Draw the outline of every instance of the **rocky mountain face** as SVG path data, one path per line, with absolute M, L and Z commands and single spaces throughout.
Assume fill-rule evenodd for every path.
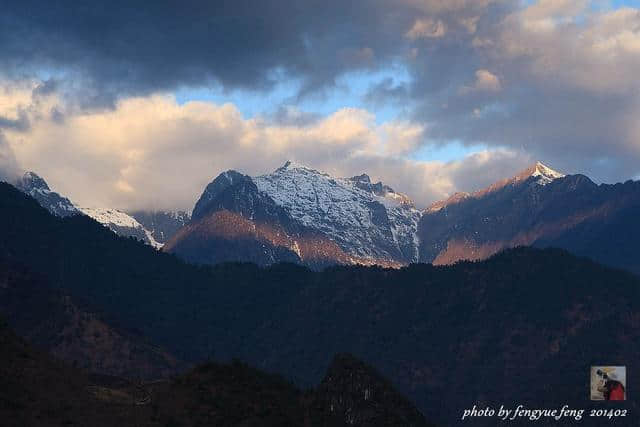
M 635 219 L 640 212 L 640 182 L 629 181 L 623 184 L 607 185 L 597 185 L 584 175 L 564 175 L 538 163 L 513 178 L 499 182 L 483 190 L 470 194 L 458 194 L 445 201 L 437 203 L 426 210 L 420 221 L 418 234 L 420 239 L 420 261 L 438 264 L 449 264 L 463 259 L 474 260 L 483 259 L 505 248 L 520 246 L 561 247 L 579 255 L 584 255 L 610 265 L 640 272 L 640 252 L 637 247 L 640 230 Z
M 407 197 L 380 183 L 372 183 L 367 175 L 350 178 L 334 178 L 324 173 L 288 161 L 284 166 L 269 174 L 252 178 L 234 171 L 224 172 L 210 183 L 194 207 L 191 223 L 179 232 L 166 246 L 167 250 L 195 262 L 214 263 L 226 260 L 250 261 L 265 265 L 280 261 L 300 262 L 312 266 L 321 266 L 339 263 L 381 264 L 395 266 L 418 260 L 418 245 L 416 233 L 420 213 Z
M 151 237 L 160 244 L 164 244 L 172 237 L 176 234 L 178 230 L 189 222 L 191 218 L 190 213 L 183 211 L 149 211 L 142 210 L 130 212 L 129 215 L 141 224 L 145 229 L 149 231 Z
M 128 214 L 117 209 L 103 208 L 86 208 L 82 207 L 78 208 L 81 213 L 90 217 L 119 235 L 125 237 L 133 237 L 155 248 L 161 248 L 162 244 L 155 240 L 151 232 L 147 229 L 134 218 Z
M 515 176 L 499 181 L 484 189 L 473 193 L 458 193 L 421 211 L 417 210 L 408 197 L 379 182 L 374 184 L 366 174 L 349 178 L 337 178 L 298 164 L 289 162 L 269 175 L 251 177 L 230 170 L 221 174 L 209 184 L 195 206 L 191 223 L 176 233 L 165 249 L 193 262 L 213 264 L 225 261 L 250 261 L 264 266 L 281 261 L 296 262 L 319 268 L 334 264 L 375 264 L 396 267 L 414 262 L 449 264 L 463 259 L 474 260 L 483 259 L 503 249 L 518 246 L 560 247 L 611 265 L 640 272 L 640 251 L 635 251 L 640 231 L 633 218 L 639 211 L 640 183 L 630 181 L 624 184 L 596 185 L 584 175 L 566 176 L 538 162 Z
M 420 214 L 406 195 L 398 193 L 380 182 L 373 184 L 367 174 L 351 178 L 334 178 L 327 174 L 288 161 L 284 166 L 272 173 L 254 178 L 256 185 L 261 192 L 269 196 L 295 220 L 304 226 L 327 235 L 349 254 L 365 259 L 378 260 L 391 260 L 403 262 L 418 261 L 417 246 L 414 240 L 417 224 Z
M 181 227 L 189 220 L 189 216 L 186 212 L 142 211 L 129 214 L 119 210 L 110 208 L 100 208 L 78 207 L 67 198 L 51 190 L 44 179 L 33 172 L 27 172 L 15 182 L 15 186 L 25 193 L 36 199 L 38 203 L 54 215 L 61 217 L 83 214 L 89 216 L 119 235 L 126 237 L 133 237 L 146 243 L 155 248 L 159 248 Z
M 564 175 L 538 162 L 515 176 L 499 181 L 484 189 L 473 193 L 457 193 L 420 211 L 407 196 L 379 182 L 375 183 L 365 174 L 348 178 L 337 178 L 299 164 L 288 162 L 270 174 L 251 177 L 232 170 L 222 173 L 207 186 L 190 215 L 184 212 L 139 211 L 130 214 L 113 209 L 79 208 L 66 198 L 50 190 L 45 181 L 32 172 L 26 173 L 15 185 L 57 216 L 68 216 L 80 213 L 86 214 L 120 235 L 134 237 L 152 246 L 175 254 L 190 262 L 208 264 L 232 261 L 244 261 L 264 265 L 280 262 L 300 263 L 316 269 L 337 264 L 375 264 L 396 268 L 414 262 L 449 264 L 461 260 L 483 259 L 503 249 L 518 246 L 559 247 L 610 265 L 640 273 L 640 251 L 635 250 L 640 239 L 640 229 L 634 219 L 640 211 L 640 183 L 632 181 L 613 185 L 597 185 L 584 175 Z
M 27 172 L 14 183 L 16 187 L 25 193 L 36 199 L 38 203 L 54 215 L 62 217 L 78 214 L 79 212 L 75 205 L 68 199 L 55 192 L 51 191 L 44 179 L 33 172 Z

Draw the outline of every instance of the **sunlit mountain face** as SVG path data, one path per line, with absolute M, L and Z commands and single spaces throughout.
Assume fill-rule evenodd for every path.
M 232 170 L 222 173 L 207 186 L 194 208 L 191 223 L 177 232 L 163 249 L 192 262 L 212 264 L 228 261 L 249 261 L 264 265 L 282 262 L 297 262 L 317 269 L 334 264 L 374 264 L 397 267 L 417 262 L 450 264 L 463 260 L 483 260 L 504 249 L 520 246 L 561 247 L 604 263 L 637 272 L 636 238 L 638 229 L 633 219 L 638 207 L 640 192 L 637 182 L 613 185 L 598 185 L 583 175 L 566 175 L 537 162 L 512 177 L 500 180 L 481 190 L 457 193 L 424 209 L 417 209 L 408 197 L 379 182 L 374 184 L 366 174 L 350 178 L 338 178 L 302 165 L 288 162 L 271 173 L 253 178 Z

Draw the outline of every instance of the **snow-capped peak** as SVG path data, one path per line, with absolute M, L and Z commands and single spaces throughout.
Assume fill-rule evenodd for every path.
M 517 182 L 525 180 L 531 178 L 531 177 L 536 178 L 536 184 L 541 185 L 546 185 L 554 180 L 559 178 L 563 178 L 565 175 L 550 168 L 539 161 L 534 164 L 516 176 L 513 180 Z
M 499 190 L 508 185 L 520 184 L 530 178 L 534 178 L 533 184 L 543 186 L 552 182 L 553 180 L 565 177 L 565 175 L 550 168 L 538 160 L 536 163 L 519 173 L 513 177 L 500 180 L 483 189 L 470 193 L 458 192 L 446 199 L 434 203 L 424 211 L 428 213 L 436 212 L 447 206 L 457 204 L 470 197 L 475 198 L 481 198 L 488 194 Z
M 538 177 L 542 177 L 547 180 L 551 181 L 555 179 L 564 177 L 565 175 L 550 168 L 542 163 L 538 161 L 534 166 L 534 170 L 531 176 Z
M 321 173 L 321 172 L 300 163 L 291 160 L 287 160 L 283 165 L 275 170 L 274 173 L 282 173 L 288 171 L 297 170 L 301 170 L 316 173 Z
M 272 173 L 252 178 L 259 191 L 267 195 L 278 205 L 285 209 L 293 219 L 305 226 L 323 232 L 349 253 L 365 258 L 390 259 L 403 257 L 411 262 L 417 259 L 416 229 L 420 213 L 416 210 L 408 197 L 379 182 L 372 185 L 370 178 L 365 174 L 351 178 L 335 178 L 325 173 L 294 162 L 289 161 Z
M 70 200 L 51 190 L 44 179 L 34 172 L 28 171 L 20 178 L 15 181 L 15 186 L 23 192 L 34 198 L 42 206 L 52 214 L 63 217 L 78 214 L 78 211 L 75 206 Z
M 47 191 L 51 191 L 44 179 L 32 171 L 28 171 L 24 173 L 21 179 L 21 185 L 25 188 L 32 190 Z

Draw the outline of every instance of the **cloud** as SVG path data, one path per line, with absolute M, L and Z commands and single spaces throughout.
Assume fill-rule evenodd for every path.
M 248 147 L 275 167 L 284 156 L 336 164 L 353 159 L 382 159 L 397 165 L 409 161 L 420 144 L 440 145 L 455 141 L 467 146 L 485 145 L 495 160 L 503 153 L 520 153 L 513 160 L 541 159 L 566 172 L 584 172 L 600 181 L 617 182 L 640 174 L 640 79 L 640 11 L 636 8 L 602 9 L 590 1 L 550 0 L 519 2 L 504 0 L 358 0 L 346 3 L 336 0 L 298 2 L 294 0 L 160 3 L 151 8 L 136 2 L 84 3 L 9 0 L 0 16 L 0 78 L 12 86 L 11 108 L 1 106 L 7 95 L 0 92 L 0 124 L 20 160 L 36 163 L 36 156 L 56 158 L 58 149 L 74 161 L 104 155 L 104 163 L 94 165 L 98 174 L 124 195 L 105 198 L 129 206 L 146 179 L 135 180 L 143 163 L 151 172 L 153 155 L 166 168 L 162 148 L 181 159 L 194 150 L 194 165 L 212 157 L 211 140 L 222 150 L 211 171 L 237 164 L 256 171 L 233 146 Z M 241 88 L 268 95 L 282 81 L 291 84 L 300 93 L 260 117 L 245 119 L 235 107 L 190 104 L 183 106 L 156 97 L 186 87 L 216 88 L 225 91 Z M 402 80 L 365 78 L 369 91 L 351 87 L 350 97 L 362 92 L 362 100 L 331 98 L 327 104 L 366 105 L 371 111 L 346 108 L 328 116 L 302 110 L 304 96 L 344 83 L 343 77 L 374 76 L 395 66 L 405 71 Z M 57 140 L 55 150 L 44 144 L 40 154 L 15 141 L 44 140 L 43 123 Z M 146 132 L 162 143 L 152 150 L 144 142 L 126 142 L 132 128 L 139 141 Z M 386 124 L 376 124 L 374 113 L 381 115 L 401 118 Z M 24 80 L 46 82 L 37 87 L 15 88 Z M 84 176 L 80 170 L 72 170 L 67 180 Z M 62 184 L 62 172 L 51 171 L 53 178 Z M 423 138 L 416 138 L 411 129 L 423 129 Z M 158 122 L 167 124 L 163 135 L 157 132 Z M 458 186 L 447 174 L 451 189 Z M 115 141 L 108 144 L 102 131 Z M 145 131 L 135 121 L 150 126 Z
M 489 71 L 484 69 L 480 69 L 475 72 L 475 76 L 476 78 L 474 84 L 471 86 L 463 86 L 460 91 L 461 94 L 466 94 L 470 92 L 475 91 L 497 92 L 501 90 L 501 83 L 499 78 L 494 74 Z
M 440 20 L 435 20 L 428 18 L 420 18 L 422 19 L 417 19 L 409 31 L 405 35 L 408 39 L 414 40 L 422 38 L 439 38 L 444 36 L 447 30 L 444 22 Z
M 10 182 L 14 182 L 21 172 L 12 149 L 6 140 L 2 132 L 0 132 L 0 181 Z
M 389 2 L 382 0 L 344 2 L 337 0 L 314 0 L 302 2 L 290 0 L 213 2 L 209 1 L 159 2 L 152 7 L 142 1 L 115 1 L 108 4 L 95 0 L 90 0 L 81 6 L 71 1 L 50 2 L 43 0 L 9 0 L 3 3 L 3 12 L 0 16 L 0 68 L 5 77 L 19 79 L 29 76 L 53 75 L 60 80 L 58 89 L 67 91 L 83 106 L 113 106 L 121 97 L 173 90 L 185 86 L 202 87 L 245 88 L 268 91 L 279 79 L 301 79 L 303 87 L 320 87 L 333 84 L 338 76 L 348 71 L 369 67 L 372 60 L 386 61 L 396 55 L 394 42 L 411 18 L 411 6 L 401 4 L 397 19 L 389 19 Z
M 475 72 L 476 80 L 474 86 L 475 90 L 494 91 L 499 91 L 501 88 L 501 84 L 499 78 L 488 70 L 481 69 Z
M 548 159 L 553 166 L 571 172 L 585 173 L 600 181 L 611 182 L 623 181 L 638 174 L 640 157 L 640 133 L 635 118 L 640 115 L 640 54 L 640 10 L 631 8 L 598 11 L 587 2 L 541 0 L 520 8 L 491 8 L 479 17 L 475 33 L 465 36 L 461 33 L 445 42 L 442 47 L 432 47 L 428 55 L 418 55 L 416 60 L 407 63 L 413 80 L 410 93 L 417 105 L 412 116 L 414 120 L 429 123 L 429 137 L 436 141 L 457 140 L 469 145 L 481 143 L 491 147 L 523 151 L 535 158 Z M 470 83 L 470 70 L 475 70 L 475 81 Z
M 412 47 L 408 43 L 424 38 L 440 38 L 453 32 L 475 32 L 484 11 L 498 1 L 454 0 L 354 0 L 346 3 L 340 0 L 282 0 L 260 1 L 243 0 L 218 2 L 191 0 L 183 2 L 156 2 L 151 9 L 146 2 L 116 0 L 108 4 L 95 0 L 88 0 L 81 6 L 69 0 L 53 3 L 43 0 L 6 0 L 0 18 L 0 69 L 6 78 L 21 79 L 26 76 L 55 79 L 58 92 L 64 92 L 83 108 L 114 106 L 117 100 L 129 96 L 144 95 L 186 87 L 236 89 L 269 90 L 281 80 L 299 81 L 301 94 L 335 85 L 339 77 L 349 72 L 378 68 L 405 56 Z
M 33 80 L 22 80 L 24 81 L 8 83 L 0 81 L 0 132 L 4 129 L 24 132 L 30 128 L 32 121 L 41 119 L 46 116 L 54 118 L 57 120 L 62 120 L 63 113 L 54 93 L 54 85 L 50 82 L 40 82 Z
M 406 122 L 389 122 L 376 125 L 374 116 L 365 110 L 344 108 L 324 117 L 306 118 L 304 113 L 290 110 L 285 114 L 289 119 L 267 117 L 245 118 L 234 105 L 193 102 L 180 105 L 169 95 L 123 99 L 114 109 L 69 116 L 61 123 L 45 116 L 34 122 L 28 131 L 7 130 L 7 140 L 23 168 L 34 170 L 45 177 L 55 189 L 67 195 L 82 205 L 127 208 L 190 208 L 207 183 L 220 172 L 232 167 L 250 174 L 266 173 L 290 158 L 327 170 L 349 172 L 340 166 L 345 160 L 366 156 L 394 157 L 402 155 L 416 147 L 423 134 L 422 126 Z
M 412 160 L 406 156 L 417 148 L 429 129 L 411 122 L 391 121 L 378 124 L 372 114 L 364 110 L 345 108 L 326 116 L 295 120 L 304 113 L 289 110 L 294 120 L 276 120 L 272 117 L 245 118 L 234 105 L 192 102 L 181 105 L 168 95 L 123 99 L 114 109 L 70 116 L 62 123 L 45 117 L 34 122 L 28 131 L 8 131 L 4 148 L 11 149 L 23 169 L 34 170 L 45 178 L 53 188 L 83 206 L 104 206 L 125 209 L 190 209 L 208 182 L 221 172 L 231 168 L 253 175 L 268 173 L 291 159 L 338 176 L 350 176 L 366 173 L 412 196 L 420 207 L 462 189 L 473 190 L 521 169 L 531 160 L 526 155 L 505 150 L 489 150 L 449 163 Z

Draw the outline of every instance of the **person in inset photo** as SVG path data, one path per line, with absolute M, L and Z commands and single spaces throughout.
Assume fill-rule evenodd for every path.
M 602 393 L 604 400 L 624 400 L 626 399 L 624 382 L 626 378 L 619 378 L 618 371 L 620 369 L 624 370 L 624 367 L 607 367 L 600 369 L 596 369 L 596 374 L 600 379 L 600 383 L 597 387 L 598 392 Z M 626 372 L 621 371 L 621 374 L 625 374 Z

